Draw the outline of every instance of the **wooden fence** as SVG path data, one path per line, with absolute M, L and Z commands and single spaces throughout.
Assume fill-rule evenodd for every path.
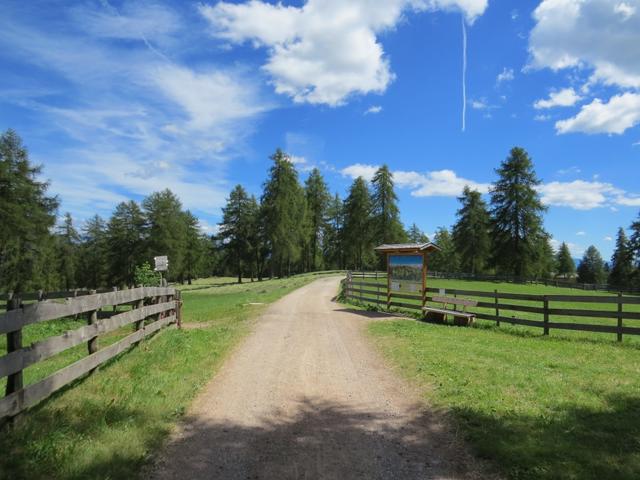
M 553 329 L 583 331 L 598 333 L 615 333 L 617 341 L 622 341 L 623 334 L 632 335 L 640 335 L 640 326 L 626 326 L 624 320 L 640 320 L 640 308 L 635 311 L 624 310 L 627 305 L 640 305 L 640 297 L 619 295 L 612 296 L 590 295 L 544 295 L 494 292 L 454 289 L 446 289 L 445 295 L 471 297 L 478 299 L 477 309 L 467 309 L 475 313 L 477 318 L 496 322 L 498 326 L 503 323 L 542 328 L 545 336 Z M 394 292 L 387 292 L 386 281 L 382 284 L 381 279 L 386 279 L 386 273 L 349 272 L 343 284 L 345 297 L 366 304 L 382 305 L 388 309 L 394 307 L 421 311 L 421 295 L 417 294 Z M 552 321 L 552 317 L 574 318 L 595 318 L 616 320 L 616 325 L 609 325 L 560 321 Z M 593 309 L 566 307 L 567 303 L 608 306 L 616 308 L 597 310 Z M 440 288 L 427 288 L 426 298 L 429 303 L 436 296 L 443 296 Z M 538 314 L 538 319 L 516 317 L 518 312 Z M 517 313 L 508 317 L 504 311 Z M 403 300 L 415 301 L 417 303 L 409 303 Z M 514 301 L 523 303 L 514 305 Z
M 8 295 L 6 313 L 0 315 L 0 333 L 7 336 L 7 353 L 0 358 L 0 378 L 7 377 L 5 397 L 0 399 L 0 419 L 11 417 L 36 404 L 64 386 L 84 375 L 166 325 L 180 323 L 181 309 L 180 291 L 173 288 L 163 287 L 140 287 L 124 290 L 99 293 L 90 291 L 83 295 L 61 301 L 45 300 L 23 305 L 22 299 Z M 23 386 L 23 370 L 28 367 L 85 342 L 87 343 L 87 356 L 28 386 Z M 29 346 L 22 346 L 23 328 L 36 323 L 77 316 L 86 316 L 88 325 L 55 336 L 36 341 Z M 133 333 L 102 349 L 98 348 L 99 335 L 114 331 L 133 323 Z M 117 306 L 130 305 L 130 310 L 118 313 Z M 106 312 L 104 307 L 113 307 L 113 312 Z

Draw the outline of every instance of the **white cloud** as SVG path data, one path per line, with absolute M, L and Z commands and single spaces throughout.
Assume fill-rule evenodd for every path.
M 604 103 L 599 99 L 595 99 L 592 103 L 583 106 L 578 114 L 574 117 L 556 122 L 556 129 L 559 134 L 575 132 L 581 132 L 589 134 L 603 133 L 614 134 L 622 134 L 628 129 L 640 123 L 640 94 L 627 92 L 623 94 L 613 96 L 608 103 Z
M 575 105 L 581 98 L 575 91 L 573 88 L 566 88 L 561 90 L 551 93 L 548 99 L 537 100 L 534 104 L 534 109 L 547 109 L 555 107 L 567 107 Z
M 415 197 L 422 197 L 439 196 L 454 197 L 460 195 L 466 185 L 473 189 L 486 194 L 489 190 L 490 184 L 479 183 L 460 177 L 452 170 L 444 169 L 446 170 L 433 171 L 422 174 L 411 171 L 406 172 L 402 171 L 394 172 L 394 178 L 398 186 L 412 188 L 411 195 Z
M 586 232 L 584 231 L 578 231 L 577 233 L 576 231 L 576 236 L 585 236 L 586 234 Z
M 504 67 L 502 72 L 498 75 L 496 80 L 498 84 L 505 82 L 512 81 L 514 78 L 514 70 L 510 68 L 508 69 Z
M 344 176 L 350 177 L 354 179 L 361 177 L 370 182 L 377 170 L 378 170 L 379 166 L 356 163 L 340 170 L 340 173 Z
M 544 114 L 539 114 L 535 116 L 534 117 L 534 121 L 542 122 L 550 120 L 550 115 Z
M 640 15 L 635 14 L 635 8 L 640 4 L 639 0 L 630 0 L 623 2 L 608 0 L 543 0 L 533 13 L 536 24 L 531 32 L 529 46 L 533 67 L 557 70 L 572 67 L 593 69 L 592 80 L 620 86 L 640 88 Z
M 388 0 L 383 2 L 367 0 L 309 0 L 301 7 L 267 3 L 259 0 L 236 4 L 222 1 L 213 6 L 201 5 L 198 10 L 212 25 L 214 35 L 235 44 L 251 41 L 255 48 L 264 47 L 268 49 L 268 59 L 262 68 L 271 76 L 276 92 L 290 96 L 294 101 L 335 106 L 344 104 L 350 96 L 359 94 L 382 93 L 395 78 L 377 35 L 396 26 L 405 10 L 456 9 L 463 11 L 470 24 L 486 9 L 487 0 Z
M 613 241 L 613 238 L 610 236 L 605 236 L 604 239 L 605 241 L 609 241 L 609 242 Z
M 626 206 L 640 206 L 640 196 L 626 192 L 623 190 L 614 186 L 610 183 L 595 181 L 575 180 L 571 182 L 552 182 L 538 186 L 538 190 L 542 196 L 542 200 L 546 205 L 570 207 L 579 210 L 589 210 L 606 206 L 613 207 L 613 205 Z
M 470 102 L 472 108 L 478 110 L 484 110 L 489 108 L 489 106 L 485 101 L 481 100 L 473 100 Z
M 616 203 L 619 205 L 633 207 L 639 207 L 640 205 L 640 196 L 636 195 L 630 196 L 622 195 L 620 195 L 616 197 Z
M 576 166 L 572 166 L 564 169 L 559 169 L 556 173 L 556 174 L 562 176 L 567 175 L 580 174 L 582 170 L 578 167 Z
M 382 106 L 376 105 L 377 106 L 372 106 L 367 109 L 364 113 L 364 115 L 373 114 L 377 114 L 381 112 L 382 112 L 383 109 Z

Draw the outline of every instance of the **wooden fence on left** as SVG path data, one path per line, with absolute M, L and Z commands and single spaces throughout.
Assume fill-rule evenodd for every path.
M 7 353 L 0 358 L 0 378 L 7 377 L 5 397 L 0 398 L 0 420 L 12 417 L 43 400 L 67 384 L 92 371 L 101 364 L 121 353 L 131 346 L 165 326 L 174 323 L 180 324 L 181 308 L 180 291 L 173 288 L 163 287 L 140 287 L 130 289 L 100 293 L 92 291 L 88 294 L 60 301 L 47 300 L 29 304 L 22 304 L 22 299 L 9 295 L 7 301 L 7 311 L 0 316 L 0 335 L 7 334 Z M 87 346 L 87 356 L 28 386 L 23 386 L 23 369 L 86 342 Z M 78 318 L 86 315 L 87 325 L 58 335 L 39 340 L 28 346 L 22 345 L 22 329 L 28 325 L 70 317 Z M 102 349 L 97 348 L 99 335 L 114 331 L 133 323 L 133 333 Z M 129 310 L 118 313 L 117 306 L 130 306 Z M 113 312 L 106 312 L 104 307 L 113 307 Z

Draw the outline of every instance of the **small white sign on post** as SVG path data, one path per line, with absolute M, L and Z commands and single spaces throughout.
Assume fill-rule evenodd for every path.
M 155 266 L 154 270 L 157 271 L 167 271 L 169 262 L 168 261 L 168 257 L 166 256 L 158 256 L 154 257 Z
M 396 282 L 392 281 L 391 284 L 391 290 L 398 291 L 400 291 L 401 287 L 401 286 L 400 282 Z
M 439 290 L 439 295 L 441 296 L 445 296 L 446 294 L 446 290 L 441 288 Z

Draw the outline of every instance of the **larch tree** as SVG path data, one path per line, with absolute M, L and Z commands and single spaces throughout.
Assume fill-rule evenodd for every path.
M 407 239 L 400 217 L 398 205 L 398 198 L 394 188 L 393 175 L 386 164 L 376 171 L 371 182 L 372 229 L 373 229 L 374 242 L 380 244 L 388 244 L 405 242 Z
M 431 253 L 428 260 L 429 269 L 433 271 L 447 273 L 457 273 L 460 269 L 460 259 L 453 237 L 447 228 L 441 226 L 436 232 L 434 236 L 434 243 L 438 246 L 438 250 Z
M 106 285 L 107 281 L 108 269 L 106 227 L 106 223 L 98 214 L 86 221 L 82 229 L 80 250 L 79 253 L 79 283 L 83 287 L 96 289 Z
M 604 283 L 606 279 L 605 264 L 600 253 L 595 246 L 592 245 L 585 251 L 577 269 L 577 280 L 579 283 L 592 284 L 600 284 Z
M 324 228 L 326 220 L 327 210 L 330 197 L 327 185 L 318 169 L 314 168 L 305 182 L 305 193 L 307 206 L 309 217 L 309 234 L 310 232 L 309 245 L 310 267 L 314 272 L 318 267 L 318 263 L 323 259 L 321 253 Z
M 345 265 L 343 236 L 344 232 L 344 204 L 337 193 L 330 200 L 327 207 L 327 218 L 324 226 L 323 239 L 323 255 L 325 267 L 343 269 Z
M 608 280 L 609 285 L 616 288 L 625 289 L 630 289 L 631 287 L 634 272 L 633 263 L 633 253 L 631 244 L 623 228 L 619 228 L 616 240 L 616 246 L 611 261 L 610 272 Z
M 200 231 L 199 219 L 193 215 L 189 210 L 182 213 L 182 219 L 184 223 L 185 233 L 185 246 L 183 260 L 183 270 L 181 276 L 191 286 L 192 280 L 197 277 L 202 268 L 205 252 L 204 247 L 206 243 L 202 241 L 202 235 Z
M 241 185 L 237 185 L 231 192 L 228 199 L 225 207 L 223 207 L 223 218 L 220 224 L 219 235 L 223 242 L 224 248 L 229 252 L 228 259 L 234 265 L 238 279 L 238 283 L 242 283 L 242 277 L 245 265 L 251 261 L 251 249 L 250 238 L 253 219 L 250 204 L 250 199 L 247 193 Z
M 48 272 L 55 269 L 48 261 L 47 252 L 51 252 L 52 238 L 50 230 L 55 224 L 58 199 L 47 194 L 48 184 L 39 180 L 41 168 L 31 163 L 26 149 L 16 132 L 10 129 L 0 134 L 0 287 L 5 291 L 12 291 L 20 293 L 33 289 L 44 288 Z
M 135 266 L 143 263 L 145 248 L 145 218 L 141 209 L 135 201 L 131 201 L 118 204 L 108 223 L 106 235 L 109 269 L 109 278 L 111 285 L 122 286 L 132 285 L 134 281 Z
M 486 204 L 483 200 L 480 193 L 465 186 L 461 197 L 458 198 L 462 206 L 457 212 L 457 221 L 453 228 L 453 241 L 460 260 L 460 267 L 462 271 L 473 274 L 483 273 L 488 262 L 491 248 L 490 231 L 491 223 Z
M 372 231 L 372 222 L 371 218 L 372 204 L 370 193 L 366 182 L 363 177 L 358 177 L 351 186 L 347 197 L 344 202 L 343 210 L 344 214 L 344 248 L 346 255 L 346 267 L 356 269 L 363 269 L 370 263 L 373 238 Z
M 407 231 L 406 235 L 409 242 L 423 244 L 429 242 L 429 238 L 414 222 Z
M 563 241 L 556 255 L 556 275 L 564 277 L 564 278 L 571 277 L 576 271 L 575 263 L 571 255 L 568 245 Z
M 514 275 L 518 277 L 527 277 L 536 273 L 541 253 L 540 245 L 545 235 L 542 215 L 546 210 L 541 201 L 536 187 L 541 183 L 534 171 L 532 162 L 524 148 L 514 147 L 509 156 L 496 171 L 499 177 L 491 189 L 491 205 L 493 252 L 493 262 L 499 272 Z
M 57 268 L 59 278 L 64 289 L 69 290 L 78 286 L 77 281 L 78 273 L 80 236 L 73 224 L 72 216 L 68 211 L 64 217 L 63 223 L 58 226 L 56 236 L 56 254 L 58 262 Z

